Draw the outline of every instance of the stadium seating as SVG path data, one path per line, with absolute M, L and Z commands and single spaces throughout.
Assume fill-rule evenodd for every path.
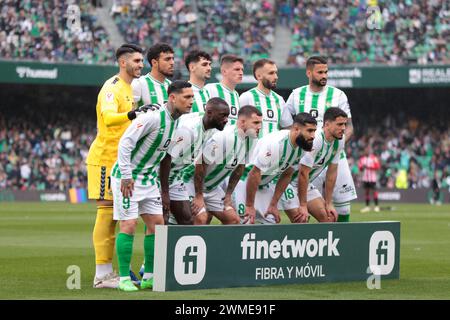
M 71 188 L 86 188 L 87 182 L 85 160 L 90 146 L 95 136 L 95 122 L 86 114 L 78 115 L 81 117 L 85 116 L 82 121 L 75 113 L 68 112 L 50 115 L 37 114 L 31 107 L 16 114 L 6 116 L 0 112 L 0 190 L 54 190 L 65 191 Z
M 130 1 L 116 0 L 112 10 L 113 16 L 126 41 L 136 43 L 146 48 L 158 41 L 167 42 L 174 48 L 177 61 L 182 60 L 187 51 L 201 47 L 212 54 L 215 64 L 223 53 L 231 53 L 244 56 L 249 64 L 262 57 L 268 57 L 273 40 L 275 21 L 272 6 L 269 1 L 242 1 L 222 0 L 218 1 L 202 0 L 193 1 L 189 0 L 182 1 L 178 0 L 155 1 L 141 0 Z
M 93 15 L 91 3 L 87 0 L 77 1 L 80 11 L 80 30 L 69 28 L 71 22 L 67 19 L 70 14 L 68 10 L 70 2 L 66 0 L 60 1 L 55 0 L 49 1 L 8 1 L 2 1 L 2 7 L 0 13 L 0 57 L 10 59 L 36 60 L 46 62 L 77 62 L 91 64 L 114 63 L 114 48 L 110 45 L 106 30 L 96 23 L 97 18 Z
M 381 169 L 379 172 L 379 182 L 381 187 L 395 188 L 396 184 L 396 179 L 402 170 L 407 173 L 408 187 L 412 189 L 419 188 L 430 188 L 435 170 L 443 181 L 443 187 L 449 187 L 450 177 L 450 130 L 446 129 L 439 129 L 430 124 L 422 124 L 421 128 L 414 127 L 414 120 L 407 125 L 394 129 L 388 126 L 375 126 L 370 128 L 366 134 L 357 136 L 351 140 L 346 149 L 349 163 L 355 181 L 358 186 L 362 186 L 361 177 L 359 174 L 357 164 L 359 159 L 362 155 L 366 146 L 371 146 L 381 162 Z
M 95 122 L 88 110 L 80 111 L 76 114 L 69 112 L 52 116 L 50 121 L 44 114 L 39 116 L 29 108 L 7 118 L 0 111 L 0 189 L 45 190 L 66 190 L 72 187 L 86 187 L 86 171 L 84 163 L 91 143 L 95 137 Z M 447 187 L 450 180 L 450 129 L 437 129 L 439 128 L 425 123 L 417 128 L 410 124 L 396 129 L 390 125 L 372 126 L 363 134 L 356 134 L 347 146 L 347 157 L 357 185 L 362 185 L 356 163 L 367 145 L 371 145 L 382 163 L 379 182 L 382 187 L 394 188 L 398 173 L 403 169 L 408 173 L 408 188 L 429 188 L 435 169 L 443 180 L 443 187 Z
M 429 1 L 410 0 L 406 1 L 358 1 L 336 0 L 332 1 L 314 0 L 304 0 L 293 6 L 290 1 L 278 1 L 278 17 L 292 28 L 292 43 L 288 61 L 288 65 L 304 65 L 305 58 L 313 54 L 321 54 L 329 57 L 332 63 L 373 64 L 444 63 L 450 63 L 450 43 L 448 39 L 450 35 L 450 15 L 448 9 L 444 4 L 445 0 Z M 369 5 L 379 8 L 379 12 L 368 9 Z

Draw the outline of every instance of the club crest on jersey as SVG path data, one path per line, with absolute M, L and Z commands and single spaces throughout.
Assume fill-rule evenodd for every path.
M 314 109 L 309 111 L 311 112 L 310 113 L 312 117 L 317 118 L 318 116 L 318 110 Z
M 113 102 L 114 100 L 114 94 L 111 92 L 107 92 L 106 95 L 106 101 L 109 102 Z

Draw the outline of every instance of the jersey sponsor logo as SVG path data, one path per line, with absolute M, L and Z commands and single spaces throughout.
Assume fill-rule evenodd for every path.
M 113 102 L 114 100 L 114 94 L 111 92 L 107 92 L 106 95 L 106 101 L 109 102 Z
M 274 118 L 274 114 L 273 110 L 268 109 L 267 112 L 268 119 L 269 118 L 271 119 Z
M 183 141 L 184 139 L 184 138 L 180 136 L 180 138 L 179 136 L 176 142 L 177 143 L 179 143 Z
M 142 123 L 138 123 L 136 127 L 137 127 L 138 130 L 140 128 L 144 125 Z
M 232 106 L 231 105 L 230 110 L 231 115 L 236 116 L 237 114 L 237 108 L 234 106 Z
M 317 118 L 318 116 L 318 110 L 312 109 L 314 110 L 310 110 L 310 113 L 312 117 Z

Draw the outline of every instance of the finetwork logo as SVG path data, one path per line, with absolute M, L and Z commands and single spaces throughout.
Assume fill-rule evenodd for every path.
M 374 275 L 386 275 L 391 273 L 395 264 L 395 239 L 393 235 L 390 231 L 376 231 L 372 236 L 370 240 L 369 249 L 369 266 Z
M 177 242 L 175 248 L 174 268 L 175 278 L 178 283 L 182 285 L 191 285 L 200 283 L 204 277 L 206 269 L 206 255 L 207 251 L 206 244 L 202 237 L 198 236 L 182 236 Z

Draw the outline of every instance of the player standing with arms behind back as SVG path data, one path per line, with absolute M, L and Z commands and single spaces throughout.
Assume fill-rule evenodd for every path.
M 171 82 L 168 78 L 173 76 L 174 70 L 174 51 L 170 45 L 163 43 L 157 43 L 148 49 L 147 54 L 147 60 L 151 67 L 151 71 L 146 75 L 134 80 L 132 84 L 133 90 L 134 101 L 138 103 L 138 105 L 157 104 L 161 107 L 168 99 L 167 89 Z
M 239 95 L 235 88 L 238 84 L 242 82 L 244 67 L 244 60 L 236 55 L 227 54 L 221 57 L 220 67 L 222 78 L 219 83 L 211 83 L 206 85 L 205 88 L 209 93 L 210 97 L 219 97 L 227 102 L 230 108 L 230 112 L 228 125 L 232 125 L 236 124 L 238 113 L 240 107 L 239 100 Z
M 194 102 L 192 108 L 192 113 L 197 112 L 201 114 L 205 114 L 205 108 L 206 104 L 210 98 L 209 92 L 205 89 L 205 85 L 206 81 L 210 78 L 212 69 L 211 66 L 212 59 L 210 55 L 203 51 L 194 50 L 190 52 L 185 59 L 185 65 L 189 72 L 189 81 L 192 85 L 193 90 L 194 94 Z
M 119 73 L 106 81 L 99 93 L 96 107 L 97 119 L 97 136 L 90 147 L 87 159 L 88 189 L 89 199 L 96 199 L 97 213 L 93 234 L 93 240 L 96 259 L 96 272 L 93 287 L 98 288 L 116 288 L 118 284 L 118 277 L 113 273 L 112 262 L 115 239 L 115 228 L 116 224 L 113 220 L 113 198 L 110 186 L 110 174 L 112 166 L 116 160 L 119 140 L 126 129 L 139 112 L 143 111 L 146 107 L 133 111 L 133 96 L 131 84 L 132 80 L 139 77 L 143 68 L 143 57 L 141 48 L 131 44 L 125 44 L 116 50 L 116 56 L 120 69 Z
M 309 80 L 309 84 L 295 89 L 291 93 L 282 111 L 281 127 L 288 127 L 292 125 L 293 120 L 293 116 L 301 112 L 307 112 L 316 118 L 318 131 L 323 125 L 323 118 L 326 111 L 331 107 L 337 107 L 342 109 L 348 116 L 345 132 L 346 141 L 348 141 L 353 133 L 353 127 L 351 117 L 350 108 L 347 97 L 344 92 L 337 88 L 327 85 L 328 71 L 327 61 L 324 57 L 318 56 L 312 56 L 307 60 L 306 67 L 306 74 Z M 354 183 L 344 151 L 342 151 L 340 155 L 336 184 L 333 193 L 333 202 L 338 214 L 338 222 L 348 222 L 350 214 L 350 201 L 357 198 Z M 322 181 L 322 186 L 326 178 L 326 171 L 323 171 L 316 181 Z

